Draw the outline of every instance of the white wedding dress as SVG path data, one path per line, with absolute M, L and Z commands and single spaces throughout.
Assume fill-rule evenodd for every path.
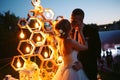
M 51 80 L 89 80 L 83 70 L 84 69 L 81 69 L 77 71 L 76 71 L 72 68 L 72 64 L 73 65 L 75 61 L 79 61 L 77 59 L 77 54 L 78 52 L 74 50 L 73 49 L 72 53 L 66 56 L 65 55 L 63 61 L 64 59 L 64 63 L 60 65 L 60 68 L 59 66 L 58 70 L 55 75 L 53 79 Z

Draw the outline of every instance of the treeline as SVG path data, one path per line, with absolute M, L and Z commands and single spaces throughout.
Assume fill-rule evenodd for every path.
M 13 55 L 17 55 L 17 50 L 16 50 L 19 40 L 17 36 L 18 34 L 18 28 L 17 23 L 19 19 L 19 17 L 18 17 L 14 14 L 9 11 L 2 13 L 0 13 L 0 59 L 8 57 L 12 57 Z
M 120 30 L 120 19 L 119 21 L 115 21 L 111 24 L 99 25 L 98 28 L 99 26 L 99 31 L 107 31 L 116 30 Z
M 13 13 L 11 13 L 10 11 L 6 11 L 8 12 L 0 13 L 0 80 L 4 80 L 2 79 L 6 76 L 4 75 L 11 74 L 15 77 L 19 77 L 17 75 L 19 74 L 13 70 L 13 69 L 10 64 L 11 64 L 11 63 L 13 56 L 18 55 L 19 55 L 18 50 L 17 52 L 17 48 L 19 41 L 18 36 L 17 38 L 18 32 L 18 28 L 17 24 L 19 19 L 19 17 L 18 17 Z

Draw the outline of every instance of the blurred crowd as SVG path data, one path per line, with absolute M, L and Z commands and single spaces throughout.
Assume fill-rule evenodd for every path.
M 120 74 L 120 55 L 117 55 L 113 57 L 112 55 L 112 51 L 111 50 L 107 50 L 105 51 L 104 52 L 102 56 L 101 55 L 101 59 L 102 60 L 98 61 L 97 65 L 98 63 L 98 70 L 101 71 L 107 70 L 108 71 L 112 71 Z

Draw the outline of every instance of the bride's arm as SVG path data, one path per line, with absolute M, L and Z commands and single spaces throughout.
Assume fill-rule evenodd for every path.
M 82 28 L 78 29 L 78 38 L 79 42 L 78 40 L 79 43 L 88 47 L 88 45 L 83 34 L 83 29 L 84 25 Z
M 67 41 L 71 43 L 68 44 L 73 47 L 72 48 L 78 51 L 85 50 L 89 48 L 85 45 L 80 44 L 75 40 L 72 39 Z

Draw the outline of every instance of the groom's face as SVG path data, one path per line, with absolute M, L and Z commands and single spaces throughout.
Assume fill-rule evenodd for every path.
M 83 21 L 80 15 L 75 15 L 77 16 L 71 16 L 71 24 L 73 28 L 80 27 L 81 27 L 81 26 L 83 23 Z

